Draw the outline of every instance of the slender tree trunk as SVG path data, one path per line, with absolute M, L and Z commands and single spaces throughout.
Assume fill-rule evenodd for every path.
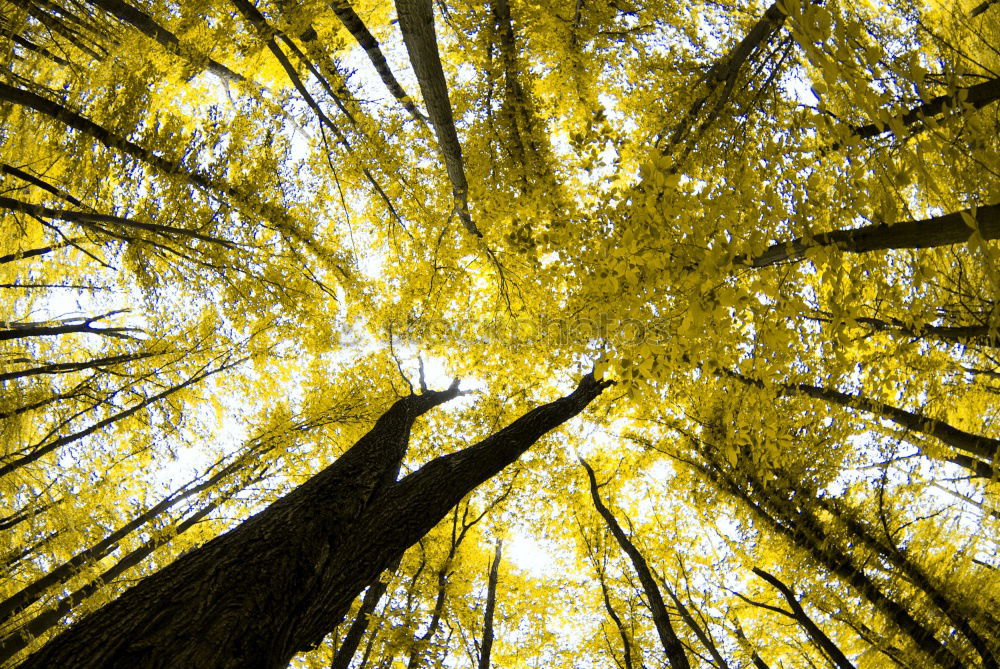
M 29 520 L 64 501 L 66 497 L 60 497 L 54 500 L 38 506 L 30 505 L 6 517 L 0 518 L 0 531 L 4 531 L 12 529 L 23 522 Z
M 277 43 L 276 36 L 281 37 L 286 44 L 294 49 L 300 58 L 322 83 L 344 113 L 354 123 L 355 119 L 339 100 L 320 73 L 316 71 L 301 52 L 297 50 L 293 42 L 269 25 L 265 16 L 248 0 L 231 0 L 232 3 L 249 23 L 254 27 L 272 54 L 279 63 L 292 84 L 323 126 L 329 128 L 349 153 L 353 152 L 351 143 L 343 132 L 322 109 L 310 92 L 290 61 Z M 361 164 L 361 171 L 374 189 L 395 219 L 400 218 L 391 200 L 367 166 Z
M 937 639 L 932 631 L 919 621 L 900 603 L 888 595 L 862 570 L 857 567 L 849 555 L 840 550 L 814 518 L 803 510 L 787 508 L 787 503 L 776 500 L 758 480 L 753 484 L 766 494 L 751 496 L 718 465 L 700 470 L 725 490 L 738 498 L 760 518 L 778 533 L 809 554 L 817 563 L 852 587 L 911 640 L 914 645 L 945 669 L 961 669 L 963 664 L 948 647 Z
M 690 665 L 685 651 L 670 622 L 668 613 L 662 596 L 644 557 L 624 532 L 614 516 L 601 500 L 594 472 L 585 459 L 579 458 L 589 477 L 591 495 L 596 508 L 607 524 L 609 529 L 623 551 L 630 559 L 646 594 L 656 628 L 669 664 L 672 669 L 689 669 Z
M 623 662 L 619 662 L 615 654 L 615 650 L 606 634 L 604 635 L 609 651 L 616 665 L 621 669 L 633 669 L 633 642 L 621 618 L 615 609 L 610 599 L 610 592 L 607 584 L 604 555 L 599 556 L 595 547 L 588 539 L 584 528 L 577 518 L 581 538 L 587 550 L 588 555 L 593 563 L 599 584 L 601 588 L 603 601 L 606 611 L 617 629 L 622 643 L 623 655 Z
M 776 1 L 769 6 L 761 17 L 732 49 L 714 64 L 705 77 L 705 84 L 708 90 L 692 104 L 680 123 L 674 128 L 662 152 L 669 153 L 690 134 L 697 124 L 698 135 L 709 128 L 718 113 L 729 99 L 743 67 L 783 24 L 787 15 Z M 718 96 L 707 116 L 697 123 L 704 106 L 718 90 Z M 693 148 L 693 143 L 688 145 L 687 152 Z
M 29 645 L 32 641 L 52 628 L 77 605 L 92 595 L 107 584 L 112 582 L 133 567 L 137 566 L 158 548 L 185 532 L 199 522 L 239 490 L 234 490 L 204 505 L 190 516 L 172 527 L 168 533 L 160 533 L 123 557 L 113 566 L 60 600 L 56 605 L 42 612 L 0 640 L 0 662 L 5 662 Z M 249 485 L 264 478 L 259 476 L 245 484 Z
M 78 362 L 51 363 L 37 367 L 24 369 L 12 372 L 0 373 L 0 382 L 36 375 L 51 375 L 75 372 L 105 367 L 152 357 L 160 354 L 156 352 L 142 352 L 99 358 Z
M 60 104 L 28 91 L 0 82 L 0 100 L 22 106 L 59 121 L 106 146 L 123 152 L 147 164 L 165 174 L 184 173 L 192 184 L 209 189 L 215 188 L 216 184 L 206 177 L 198 174 L 187 174 L 178 163 L 162 157 L 144 148 L 72 110 Z
M 766 581 L 781 592 L 791 610 L 795 620 L 806 630 L 810 637 L 833 662 L 838 669 L 856 669 L 855 665 L 847 658 L 839 648 L 808 615 L 802 607 L 791 588 L 774 576 L 760 568 L 754 567 L 752 572 Z
M 165 175 L 178 175 L 194 187 L 206 190 L 218 200 L 227 195 L 243 208 L 265 218 L 269 226 L 290 236 L 314 252 L 318 257 L 343 263 L 340 254 L 322 248 L 314 238 L 303 230 L 294 219 L 283 208 L 272 203 L 258 199 L 253 189 L 237 187 L 211 177 L 194 169 L 188 170 L 181 163 L 162 156 L 139 145 L 67 107 L 29 91 L 0 82 L 0 100 L 23 106 L 60 122 L 106 147 L 126 154 Z M 75 211 L 74 215 L 87 215 Z M 347 273 L 338 265 L 342 273 Z
M 750 642 L 741 626 L 737 620 L 733 619 L 733 632 L 739 644 L 750 656 L 754 666 L 757 669 L 770 669 L 769 665 L 764 661 Z
M 83 204 L 76 198 L 62 190 L 35 176 L 16 167 L 4 163 L 0 163 L 0 173 L 9 174 L 35 186 L 78 207 L 83 207 Z
M 6 462 L 0 468 L 0 476 L 6 475 L 26 465 L 37 461 L 46 455 L 63 446 L 83 438 L 118 421 L 126 418 L 151 405 L 156 402 L 199 382 L 210 376 L 227 370 L 243 362 L 242 360 L 234 363 L 226 364 L 213 370 L 203 371 L 179 384 L 141 401 L 131 407 L 99 421 L 83 429 L 71 434 L 48 441 L 44 441 L 30 448 L 27 453 Z
M 453 190 L 458 215 L 469 232 L 478 238 L 483 236 L 468 213 L 468 188 L 461 148 L 454 122 L 453 114 L 435 35 L 432 0 L 395 0 L 400 30 L 430 118 Z
M 494 558 L 492 562 L 487 585 L 487 598 L 484 617 L 481 650 L 477 669 L 489 669 L 491 665 L 491 653 L 494 640 L 494 617 L 496 602 L 496 593 L 499 575 L 499 570 L 502 554 L 502 540 L 498 539 L 496 543 Z
M 905 322 L 897 318 L 891 318 L 887 320 L 871 317 L 856 317 L 847 321 L 871 327 L 875 331 L 896 333 L 917 339 L 931 339 L 956 344 L 960 344 L 996 347 L 1000 346 L 1000 333 L 996 328 L 992 328 L 988 325 L 953 325 L 949 326 L 927 325 L 916 326 Z M 828 323 L 833 320 L 827 314 L 809 319 Z M 981 320 L 985 321 L 989 319 L 989 314 L 983 314 Z
M 914 124 L 925 119 L 940 115 L 947 110 L 957 108 L 964 104 L 970 106 L 974 109 L 979 109 L 1000 99 L 1000 78 L 996 78 L 962 89 L 953 94 L 941 95 L 913 107 L 901 115 L 899 119 L 904 126 Z M 890 124 L 884 123 L 873 123 L 852 128 L 852 134 L 863 139 L 871 138 L 890 131 Z M 976 15 L 973 9 L 972 16 Z
M 602 596 L 606 611 L 619 632 L 619 636 L 622 642 L 622 647 L 624 669 L 633 669 L 632 652 L 632 644 L 624 624 L 611 602 L 607 585 L 605 579 L 605 575 L 602 570 L 598 570 L 598 577 L 602 592 Z M 609 651 L 613 654 L 613 648 L 608 640 Z M 620 668 L 622 665 L 617 663 L 617 659 L 613 657 Z
M 663 578 L 660 578 L 660 582 L 664 589 L 672 600 L 682 619 L 696 636 L 709 653 L 718 669 L 729 669 L 729 665 L 725 659 L 721 654 L 717 646 L 711 637 L 708 630 L 704 628 L 694 617 L 679 597 Z
M 39 218 L 48 218 L 84 224 L 92 223 L 103 224 L 128 228 L 139 229 L 168 238 L 179 236 L 191 238 L 223 246 L 230 249 L 235 248 L 235 244 L 227 240 L 207 235 L 188 229 L 143 222 L 117 216 L 52 208 L 32 204 L 6 197 L 0 197 L 0 207 L 30 214 Z
M 91 4 L 102 9 L 121 21 L 135 28 L 143 34 L 159 43 L 173 53 L 180 54 L 182 50 L 179 40 L 174 34 L 161 26 L 151 17 L 139 9 L 120 0 L 86 0 Z M 244 81 L 243 77 L 211 58 L 207 58 L 207 69 L 224 81 Z
M 329 0 L 329 5 L 343 25 L 348 30 L 365 52 L 387 89 L 404 107 L 411 115 L 415 119 L 422 122 L 427 120 L 419 111 L 412 100 L 401 86 L 391 70 L 377 41 L 354 10 L 348 0 Z
M 431 618 L 425 631 L 413 643 L 410 650 L 410 655 L 407 665 L 407 669 L 418 669 L 431 642 L 439 627 L 447 595 L 448 583 L 448 574 L 451 563 L 451 554 L 437 573 L 437 592 Z
M 19 35 L 12 35 L 8 33 L 4 36 L 9 36 L 14 43 L 32 52 L 37 53 L 50 60 L 64 67 L 70 67 L 74 64 L 54 54 L 48 50 L 30 41 Z
M 358 594 L 409 547 L 436 525 L 468 492 L 512 463 L 540 437 L 582 411 L 607 385 L 587 374 L 573 393 L 533 410 L 478 444 L 435 459 L 394 484 L 415 418 L 459 394 L 457 388 L 399 399 L 351 449 L 325 470 L 244 523 L 151 576 L 96 613 L 75 625 L 28 658 L 23 669 L 71 666 L 78 668 L 283 669 L 297 652 L 318 645 L 336 622 L 341 620 Z
M 38 401 L 8 409 L 0 412 L 0 420 L 38 409 L 49 404 L 82 397 L 92 398 L 91 392 L 94 388 L 90 385 L 97 373 L 83 380 L 72 388 L 62 393 L 58 393 Z
M 26 586 L 0 603 L 0 625 L 4 624 L 12 617 L 38 600 L 52 587 L 66 582 L 87 566 L 96 563 L 112 553 L 123 539 L 144 525 L 156 519 L 184 500 L 212 488 L 221 483 L 223 479 L 235 473 L 248 462 L 246 458 L 241 458 L 222 468 L 202 483 L 193 482 L 178 490 L 119 528 L 89 548 L 78 553 L 68 560 Z M 254 455 L 259 456 L 264 453 L 255 450 Z
M 370 618 L 374 613 L 381 599 L 385 594 L 388 584 L 379 577 L 368 586 L 357 614 L 348 631 L 336 652 L 331 662 L 330 669 L 348 669 L 350 663 L 354 656 L 368 626 Z
M 33 322 L 8 322 L 0 321 L 0 325 L 8 329 L 0 329 L 0 341 L 45 336 L 57 336 L 62 334 L 77 333 L 97 334 L 119 338 L 129 338 L 127 333 L 138 331 L 134 328 L 118 327 L 95 328 L 93 324 L 120 312 L 114 311 L 99 315 L 85 318 L 70 318 L 51 321 Z
M 988 466 L 994 463 L 996 457 L 1000 450 L 1000 440 L 976 435 L 957 428 L 945 422 L 858 395 L 853 395 L 826 388 L 802 383 L 798 384 L 774 384 L 774 388 L 782 395 L 793 396 L 801 394 L 848 408 L 860 409 L 893 422 L 911 431 L 935 437 L 947 445 L 980 460 Z M 725 374 L 746 384 L 760 388 L 765 388 L 764 382 L 728 370 Z
M 28 556 L 34 553 L 45 544 L 61 534 L 61 529 L 47 534 L 37 541 L 19 550 L 9 553 L 2 558 L 2 571 L 9 575 L 15 568 L 19 562 L 23 560 Z
M 4 264 L 38 256 L 45 255 L 54 251 L 71 245 L 76 242 L 81 241 L 81 238 L 75 238 L 68 241 L 21 251 L 0 256 L 0 264 Z
M 452 565 L 458 550 L 467 535 L 468 531 L 478 523 L 492 509 L 510 494 L 510 487 L 502 495 L 492 501 L 483 511 L 470 522 L 465 522 L 469 509 L 469 504 L 467 500 L 463 518 L 459 521 L 459 509 L 457 505 L 452 512 L 452 524 L 449 551 L 437 573 L 437 595 L 430 622 L 424 633 L 416 640 L 411 649 L 408 665 L 408 669 L 417 669 L 424 658 L 424 653 L 440 625 L 447 594 L 448 580 Z M 457 529 L 461 522 L 461 530 Z
M 29 0 L 11 0 L 12 4 L 21 8 L 49 30 L 62 36 L 69 42 L 95 60 L 101 61 L 107 55 L 107 51 L 101 46 L 96 44 L 91 45 L 85 44 L 82 35 L 57 17 L 49 13 Z
M 972 627 L 970 620 L 948 593 L 935 585 L 927 573 L 895 544 L 887 544 L 875 537 L 864 523 L 859 520 L 850 510 L 832 500 L 823 498 L 816 500 L 823 509 L 829 513 L 847 528 L 854 539 L 880 555 L 892 566 L 893 570 L 903 576 L 926 596 L 947 618 L 952 625 L 965 637 L 977 652 L 982 660 L 984 669 L 997 669 L 997 658 L 994 652 L 997 648 L 997 644 L 992 644 Z M 1000 629 L 1000 621 L 995 620 L 989 613 L 984 611 L 988 628 Z

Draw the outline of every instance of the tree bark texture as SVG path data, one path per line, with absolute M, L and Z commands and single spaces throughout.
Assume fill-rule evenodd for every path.
M 506 467 L 546 433 L 579 413 L 608 386 L 587 374 L 573 393 L 538 407 L 483 441 L 457 452 L 434 459 L 415 472 L 396 482 L 413 422 L 418 416 L 459 394 L 458 388 L 409 396 L 397 401 L 355 445 L 325 470 L 247 521 L 147 578 L 108 605 L 64 632 L 26 660 L 23 669 L 71 666 L 76 668 L 283 669 L 296 653 L 316 646 L 345 614 L 358 594 L 409 547 L 436 525 L 468 492 Z
M 387 89 L 404 107 L 411 115 L 415 119 L 422 122 L 427 120 L 424 116 L 416 107 L 412 99 L 405 91 L 399 83 L 389 66 L 378 42 L 353 8 L 348 0 L 330 0 L 329 5 L 344 27 L 348 30 L 365 52 Z

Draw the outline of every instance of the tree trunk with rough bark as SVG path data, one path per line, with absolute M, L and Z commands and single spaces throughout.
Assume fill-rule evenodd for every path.
M 586 375 L 573 393 L 538 407 L 481 442 L 457 452 L 434 459 L 415 472 L 396 482 L 413 421 L 420 415 L 460 394 L 458 388 L 409 396 L 396 402 L 351 449 L 326 469 L 246 522 L 147 578 L 108 605 L 64 632 L 28 658 L 22 669 L 72 666 L 76 668 L 282 669 L 297 652 L 317 646 L 333 626 L 344 617 L 356 596 L 402 553 L 437 524 L 466 494 L 513 462 L 539 438 L 580 412 L 609 385 Z

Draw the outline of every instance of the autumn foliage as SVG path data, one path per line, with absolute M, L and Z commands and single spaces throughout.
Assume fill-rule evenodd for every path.
M 383 464 L 364 494 L 338 487 L 336 511 L 353 551 L 381 545 L 361 519 L 377 516 L 390 530 L 376 570 L 350 586 L 344 609 L 317 607 L 294 667 L 887 667 L 997 667 L 1000 662 L 1000 246 L 1000 6 L 953 1 L 684 3 L 663 0 L 442 2 L 353 0 L 0 0 L 0 664 L 13 667 L 147 577 L 208 544 L 322 473 L 397 408 L 441 390 L 449 396 L 392 435 L 396 460 Z M 441 499 L 432 527 L 391 511 L 372 490 Z M 502 441 L 506 455 L 461 481 L 438 473 Z M 502 427 L 531 424 L 516 450 Z M 309 527 L 311 500 L 287 532 Z

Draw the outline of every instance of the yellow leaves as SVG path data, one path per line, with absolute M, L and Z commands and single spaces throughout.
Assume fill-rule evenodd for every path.
M 723 446 L 724 455 L 730 466 L 735 468 L 739 462 L 739 452 L 735 445 L 728 443 Z
M 864 317 L 897 318 L 917 332 L 959 313 L 975 314 L 998 293 L 982 236 L 971 235 L 967 246 L 855 254 L 816 244 L 800 260 L 754 269 L 735 261 L 789 240 L 878 222 L 877 211 L 891 222 L 997 191 L 993 128 L 973 113 L 916 135 L 902 120 L 911 99 L 955 92 L 938 85 L 941 48 L 893 26 L 892 8 L 781 0 L 801 50 L 758 52 L 689 154 L 663 148 L 687 109 L 672 92 L 691 89 L 703 65 L 687 55 L 726 46 L 706 43 L 701 32 L 737 40 L 746 13 L 706 12 L 665 17 L 654 41 L 635 33 L 621 1 L 566 21 L 559 3 L 513 4 L 523 102 L 539 113 L 513 121 L 530 156 L 525 167 L 503 136 L 506 86 L 488 8 L 469 5 L 442 27 L 448 69 L 463 73 L 452 88 L 473 194 L 474 214 L 493 256 L 456 226 L 425 131 L 363 95 L 368 85 L 354 76 L 340 83 L 357 126 L 340 115 L 314 75 L 302 75 L 352 143 L 347 151 L 305 119 L 284 75 L 253 35 L 232 33 L 231 9 L 211 6 L 212 28 L 200 9 L 184 3 L 184 43 L 201 44 L 277 94 L 228 91 L 178 76 L 177 57 L 128 41 L 111 56 L 137 72 L 168 72 L 122 97 L 119 120 L 161 155 L 181 155 L 256 192 L 270 192 L 302 229 L 280 228 L 267 216 L 235 215 L 231 198 L 187 188 L 123 165 L 114 152 L 70 154 L 82 142 L 60 129 L 36 148 L 32 115 L 5 108 L 4 162 L 29 166 L 84 198 L 88 208 L 135 206 L 149 218 L 233 235 L 241 247 L 194 258 L 150 245 L 98 244 L 22 265 L 46 280 L 89 280 L 102 261 L 121 273 L 107 286 L 130 298 L 147 276 L 153 319 L 187 324 L 171 345 L 210 340 L 216 352 L 248 348 L 261 357 L 253 372 L 177 398 L 177 411 L 155 415 L 156 430 L 139 420 L 101 439 L 108 461 L 130 448 L 149 451 L 141 463 L 152 471 L 165 451 L 154 448 L 168 421 L 185 419 L 184 438 L 208 440 L 251 422 L 307 440 L 284 455 L 282 475 L 297 481 L 369 424 L 368 405 L 382 405 L 407 388 L 387 348 L 386 324 L 393 323 L 393 350 L 413 381 L 413 355 L 439 356 L 484 391 L 468 398 L 466 408 L 418 426 L 412 461 L 423 462 L 452 445 L 440 435 L 477 435 L 566 380 L 574 363 L 593 359 L 596 378 L 618 380 L 606 408 L 582 416 L 521 469 L 518 517 L 536 516 L 539 530 L 558 534 L 569 477 L 558 471 L 560 455 L 598 434 L 608 471 L 620 474 L 621 508 L 635 513 L 636 536 L 680 536 L 684 518 L 731 518 L 734 507 L 703 481 L 689 481 L 699 494 L 656 488 L 658 473 L 621 434 L 634 432 L 681 457 L 697 462 L 698 444 L 719 441 L 712 422 L 728 427 L 719 462 L 740 470 L 771 471 L 781 464 L 809 480 L 818 468 L 851 470 L 867 454 L 873 424 L 802 398 L 776 398 L 777 385 L 789 379 L 862 386 L 879 397 L 944 398 L 954 392 L 953 420 L 971 431 L 983 427 L 990 396 L 955 383 L 957 367 L 983 364 L 976 350 L 866 327 Z M 342 52 L 327 4 L 317 0 L 287 19 L 297 29 L 313 16 L 326 56 Z M 392 61 L 400 46 L 390 2 L 358 5 Z M 13 248 L 41 246 L 57 237 L 34 220 L 3 219 Z M 415 620 L 387 610 L 378 642 L 412 643 Z M 720 386 L 717 372 L 729 368 L 759 373 L 768 392 Z M 65 90 L 72 101 L 118 84 L 110 66 L 88 80 L 94 91 Z M 8 423 L 4 435 L 22 438 L 46 427 L 29 417 Z M 908 141 L 856 136 L 853 126 L 873 122 Z M 401 216 L 387 214 L 360 167 L 372 172 Z M 40 69 L 18 75 L 61 90 L 66 77 Z M 475 600 L 472 564 L 461 564 L 455 587 Z M 796 97 L 802 83 L 823 96 L 820 115 Z M 681 510 L 659 528 L 649 518 L 667 507 Z M 270 416 L 231 418 L 266 401 Z M 42 385 L 15 398 L 35 402 L 49 397 Z M 297 404 L 315 418 L 294 431 Z M 428 600 L 434 583 L 420 581 L 414 598 Z M 718 99 L 712 97 L 692 124 L 697 130 Z M 694 582 L 714 583 L 709 560 Z M 403 567 L 412 576 L 420 556 L 414 551 Z M 280 3 L 261 6 L 279 24 Z M 352 424 L 322 423 L 342 413 Z M 9 282 L 25 276 L 12 261 Z M 674 564 L 656 547 L 659 565 Z M 579 41 L 569 53 L 570 25 Z M 723 594 L 707 608 L 731 603 Z M 446 527 L 429 541 L 448 540 Z M 524 619 L 543 615 L 529 606 Z
M 979 231 L 979 225 L 974 213 L 963 209 L 959 213 L 962 220 L 972 231 L 977 232 Z
M 610 365 L 610 361 L 606 356 L 602 356 L 594 365 L 593 372 L 595 379 L 599 381 L 604 380 Z

